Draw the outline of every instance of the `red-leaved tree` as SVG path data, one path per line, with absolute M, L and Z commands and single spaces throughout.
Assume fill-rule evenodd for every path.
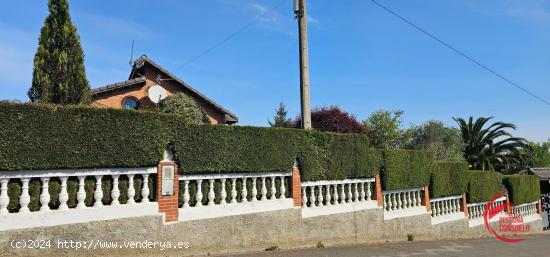
M 346 133 L 363 133 L 363 127 L 357 120 L 355 116 L 344 111 L 337 106 L 329 106 L 327 107 L 317 107 L 313 109 L 311 113 L 312 125 L 313 128 L 319 131 L 331 132 Z M 297 128 L 301 128 L 301 116 L 297 116 L 293 121 L 292 127 Z

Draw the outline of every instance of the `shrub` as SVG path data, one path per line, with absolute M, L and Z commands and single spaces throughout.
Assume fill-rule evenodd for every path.
M 383 188 L 386 190 L 413 188 L 421 187 L 429 185 L 430 177 L 432 166 L 432 157 L 430 153 L 423 151 L 390 150 L 389 150 L 383 150 L 383 167 L 381 173 Z
M 331 179 L 340 179 L 358 177 L 369 177 L 377 174 L 381 155 L 368 147 L 366 136 L 359 135 L 327 133 L 290 129 L 231 126 L 189 125 L 172 115 L 151 112 L 75 107 L 65 107 L 49 105 L 0 103 L 0 125 L 0 170 L 24 170 L 78 168 L 155 166 L 161 158 L 163 152 L 167 145 L 172 145 L 176 159 L 180 163 L 183 173 L 219 173 L 289 171 L 297 158 L 301 161 L 304 180 Z
M 468 179 L 466 171 L 468 170 L 468 165 L 466 162 L 448 161 L 440 161 L 434 162 L 430 182 L 430 191 L 432 197 L 439 197 L 453 195 L 458 195 L 466 192 L 468 184 Z
M 514 175 L 510 175 L 506 176 L 503 176 L 503 183 L 507 190 L 510 197 L 510 201 L 515 205 L 518 205 L 526 203 L 531 203 L 540 200 L 540 184 L 538 176 Z
M 193 124 L 209 124 L 210 122 L 204 111 L 202 109 L 195 101 L 194 99 L 182 93 L 178 93 L 167 97 L 160 102 L 158 107 L 158 111 L 164 113 L 168 113 L 175 114 L 181 116 L 184 121 Z
M 154 113 L 108 109 L 32 104 L 12 104 L 0 103 L 0 166 L 0 170 L 24 170 L 103 167 L 124 167 L 155 166 L 161 158 L 163 150 L 170 141 L 170 128 L 175 122 L 172 115 L 165 115 Z
M 357 120 L 355 116 L 344 111 L 340 107 L 336 106 L 328 106 L 326 107 L 322 107 L 314 108 L 311 112 L 311 117 L 312 127 L 318 131 L 327 132 L 350 133 L 363 133 L 363 126 Z M 302 123 L 301 116 L 297 116 L 292 123 L 292 127 L 297 128 L 302 128 Z
M 502 175 L 496 172 L 482 171 L 466 171 L 468 175 L 468 202 L 471 203 L 489 201 L 493 196 L 502 191 Z

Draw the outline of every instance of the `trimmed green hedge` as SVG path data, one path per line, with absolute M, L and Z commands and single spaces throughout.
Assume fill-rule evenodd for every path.
M 52 105 L 0 103 L 0 170 L 27 170 L 73 168 L 155 166 L 162 155 L 163 150 L 170 141 L 170 125 L 166 122 L 172 120 L 171 116 L 154 113 L 78 107 L 65 107 Z
M 488 201 L 495 195 L 503 190 L 502 181 L 502 175 L 496 172 L 482 171 L 465 171 L 468 175 L 468 202 L 472 203 Z
M 430 181 L 430 187 L 431 197 L 438 197 L 454 195 L 458 195 L 467 192 L 468 182 L 468 177 L 466 172 L 468 169 L 468 165 L 466 162 L 448 161 L 438 161 L 434 163 Z
M 531 203 L 540 200 L 540 182 L 538 176 L 516 175 L 508 175 L 503 177 L 503 183 L 507 190 L 510 196 L 510 200 L 514 205 L 518 205 L 526 203 Z
M 383 190 L 388 190 L 412 188 L 422 187 L 428 185 L 429 185 L 433 161 L 432 155 L 428 152 L 424 151 L 387 150 L 386 150 L 382 151 L 383 161 L 383 167 L 381 173 Z
M 0 170 L 23 170 L 110 167 L 126 167 L 155 166 L 160 159 L 166 146 L 171 145 L 184 173 L 216 173 L 290 171 L 296 159 L 300 160 L 304 180 L 337 179 L 377 176 L 381 163 L 381 156 L 379 152 L 368 147 L 367 136 L 316 132 L 293 129 L 285 129 L 235 126 L 187 125 L 174 115 L 134 111 L 53 105 L 0 103 Z

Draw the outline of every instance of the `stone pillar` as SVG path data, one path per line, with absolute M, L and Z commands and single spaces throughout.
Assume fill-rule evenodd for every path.
M 464 212 L 466 219 L 468 216 L 468 209 L 467 204 L 466 193 L 463 193 L 462 196 L 461 204 L 460 209 L 460 211 Z
M 539 200 L 536 206 L 537 210 L 537 213 L 540 215 L 542 215 L 542 211 L 541 200 Z
M 290 185 L 291 191 L 291 196 L 292 194 L 293 202 L 295 207 L 301 207 L 302 205 L 302 197 L 301 184 L 301 180 L 300 171 L 297 165 L 296 164 L 293 168 L 291 178 L 291 187 Z
M 156 192 L 156 196 L 159 207 L 159 212 L 164 214 L 164 222 L 174 222 L 178 221 L 179 215 L 178 199 L 179 193 L 178 166 L 172 159 L 170 153 L 165 153 L 165 157 L 163 161 L 159 162 L 157 168 Z M 173 172 L 171 179 L 173 179 L 173 189 L 172 194 L 167 194 L 167 190 L 163 193 L 163 168 L 164 169 L 170 170 L 172 166 Z M 165 180 L 170 178 L 164 178 Z
M 377 205 L 378 207 L 382 207 L 383 205 L 383 198 L 382 191 L 381 180 L 380 175 L 376 175 L 375 178 L 375 196 L 377 201 Z
M 429 192 L 429 188 L 428 186 L 424 186 L 423 189 L 422 206 L 423 204 L 426 208 L 429 213 L 431 211 L 430 196 Z

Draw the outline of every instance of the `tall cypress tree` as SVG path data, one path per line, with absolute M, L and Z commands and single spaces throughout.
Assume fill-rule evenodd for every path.
M 69 5 L 67 0 L 49 0 L 48 3 L 49 14 L 45 21 L 40 33 L 38 48 L 34 60 L 34 65 L 32 86 L 27 93 L 32 102 L 64 104 L 72 104 L 89 103 L 91 99 L 90 88 L 86 77 L 84 63 L 84 54 L 80 44 L 80 40 L 76 28 L 73 24 L 69 12 Z

